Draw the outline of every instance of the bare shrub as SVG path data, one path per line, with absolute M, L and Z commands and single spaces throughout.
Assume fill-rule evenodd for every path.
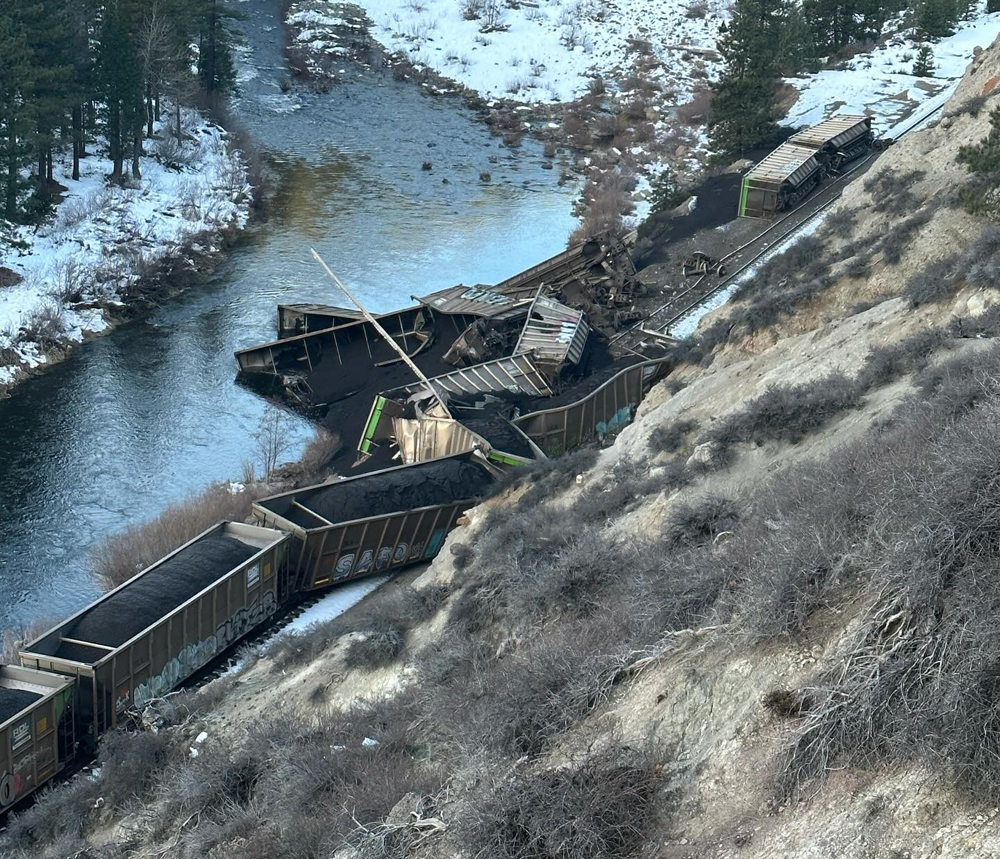
M 405 630 L 395 626 L 384 624 L 374 628 L 361 630 L 362 637 L 351 642 L 345 658 L 345 666 L 351 669 L 371 670 L 383 667 L 395 661 L 403 651 L 405 640 Z
M 710 494 L 694 502 L 679 505 L 671 514 L 666 524 L 666 535 L 671 546 L 697 546 L 711 542 L 719 535 L 725 532 L 731 532 L 739 522 L 740 516 L 738 505 L 732 500 L 719 495 Z
M 872 348 L 866 357 L 865 364 L 858 377 L 858 384 L 864 391 L 884 385 L 904 375 L 921 371 L 925 368 L 935 351 L 947 347 L 946 334 L 940 329 L 928 329 L 919 332 L 904 340 L 890 346 Z
M 913 186 L 927 176 L 925 171 L 915 170 L 904 172 L 899 172 L 886 168 L 865 180 L 863 188 L 872 196 L 875 211 L 888 213 L 893 215 L 902 216 L 914 211 L 919 207 L 919 203 L 913 191 Z
M 39 636 L 58 623 L 59 618 L 49 617 L 40 618 L 5 629 L 0 636 L 0 665 L 16 665 L 20 663 L 19 651 L 26 644 Z
M 450 549 L 453 558 L 453 562 L 456 569 L 461 572 L 467 568 L 475 555 L 474 551 L 467 543 L 452 543 Z
M 37 309 L 22 326 L 19 339 L 36 342 L 43 347 L 51 348 L 59 345 L 66 332 L 66 325 L 62 309 L 54 302 L 47 302 Z
M 606 143 L 613 139 L 618 130 L 615 116 L 605 113 L 597 117 L 592 126 L 591 135 L 594 143 Z
M 909 277 L 904 287 L 903 294 L 911 308 L 944 300 L 953 294 L 955 287 L 955 272 L 958 259 L 957 253 L 929 263 L 921 270 L 916 272 Z
M 621 237 L 625 232 L 624 216 L 634 210 L 629 188 L 634 182 L 634 177 L 619 170 L 613 173 L 601 175 L 599 182 L 589 178 L 584 189 L 584 197 L 588 202 L 580 225 L 571 235 L 568 242 L 569 246 L 598 237 Z
M 98 763 L 100 767 L 100 791 L 105 803 L 118 810 L 127 809 L 138 805 L 149 796 L 166 767 L 178 759 L 178 751 L 171 736 L 147 731 L 131 733 L 111 731 L 102 738 L 99 750 Z
M 1000 285 L 1000 227 L 986 226 L 977 238 L 961 256 L 958 265 L 961 275 L 971 284 L 982 287 L 995 287 Z
M 474 799 L 470 820 L 459 833 L 468 854 L 503 859 L 563 859 L 586 856 L 592 859 L 619 859 L 639 855 L 651 832 L 657 811 L 656 797 L 659 784 L 658 769 L 652 757 L 622 746 L 613 746 L 569 767 L 515 773 L 496 781 Z
M 689 5 L 684 13 L 686 17 L 693 20 L 706 18 L 708 11 L 708 4 L 702 0 L 696 0 L 698 1 Z
M 290 450 L 292 442 L 291 435 L 292 424 L 289 415 L 282 409 L 268 402 L 253 435 L 258 464 L 262 467 L 263 480 L 269 480 L 286 454 Z
M 306 447 L 301 458 L 302 467 L 307 475 L 319 475 L 330 461 L 343 447 L 339 434 L 320 428 Z
M 249 488 L 241 492 L 234 492 L 229 484 L 215 483 L 196 496 L 168 507 L 155 518 L 143 523 L 129 526 L 124 532 L 107 538 L 93 550 L 92 561 L 93 567 L 105 588 L 109 590 L 121 584 L 154 562 L 220 521 L 243 521 L 247 519 L 254 496 Z
M 763 444 L 769 441 L 799 442 L 808 434 L 822 427 L 832 418 L 859 405 L 861 398 L 857 384 L 841 374 L 835 373 L 807 384 L 783 387 L 775 385 L 737 411 L 723 418 L 706 434 L 705 439 L 717 443 L 721 455 L 737 443 Z
M 698 425 L 696 421 L 689 419 L 682 419 L 654 428 L 649 435 L 649 449 L 657 452 L 674 453 L 681 448 L 689 435 Z
M 840 207 L 825 217 L 823 221 L 823 225 L 830 235 L 844 238 L 848 238 L 852 232 L 856 219 L 856 210 L 845 207 Z
M 588 82 L 588 92 L 591 96 L 596 97 L 603 96 L 606 92 L 606 84 L 604 79 L 601 75 L 596 75 Z
M 184 142 L 179 140 L 174 136 L 167 136 L 153 141 L 152 150 L 154 157 L 167 168 L 176 172 L 182 172 L 193 167 L 198 160 L 199 154 L 195 146 L 185 146 Z
M 712 113 L 712 90 L 706 86 L 701 86 L 694 91 L 690 101 L 677 107 L 675 112 L 677 119 L 683 126 L 692 127 L 706 125 L 711 121 Z

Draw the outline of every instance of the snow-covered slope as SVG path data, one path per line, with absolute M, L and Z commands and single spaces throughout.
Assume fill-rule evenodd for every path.
M 194 112 L 185 112 L 184 123 L 187 141 L 178 149 L 164 126 L 156 129 L 159 140 L 147 141 L 148 156 L 141 158 L 142 180 L 131 187 L 119 187 L 105 183 L 111 166 L 105 156 L 92 154 L 81 163 L 81 179 L 77 183 L 70 178 L 71 165 L 65 157 L 54 165 L 55 179 L 68 189 L 52 220 L 36 230 L 21 226 L 0 242 L 0 264 L 24 279 L 19 284 L 0 288 L 0 388 L 15 380 L 20 366 L 34 367 L 47 360 L 46 350 L 82 339 L 87 332 L 99 332 L 107 326 L 104 309 L 118 305 L 127 289 L 158 261 L 188 254 L 196 242 L 208 243 L 193 249 L 208 252 L 226 231 L 244 225 L 250 213 L 251 191 L 241 157 L 228 149 L 225 132 Z
M 979 2 L 974 19 L 961 23 L 954 34 L 932 45 L 935 70 L 933 77 L 919 78 L 911 75 L 919 42 L 897 35 L 869 54 L 858 55 L 841 69 L 832 69 L 789 81 L 799 92 L 799 98 L 784 121 L 791 125 L 812 125 L 837 112 L 871 114 L 879 131 L 886 133 L 915 113 L 917 108 L 932 99 L 942 104 L 962 76 L 977 47 L 986 48 L 1000 33 L 1000 13 L 985 13 L 985 2 Z
M 568 102 L 584 93 L 591 75 L 622 81 L 635 72 L 662 88 L 665 104 L 682 104 L 720 70 L 716 48 L 720 27 L 729 13 L 727 0 L 538 0 L 511 8 L 502 0 L 497 5 L 504 30 L 485 33 L 482 9 L 493 0 L 356 0 L 373 22 L 372 36 L 390 50 L 403 52 L 413 61 L 488 97 L 503 97 L 525 102 Z M 973 18 L 960 24 L 954 35 L 933 44 L 936 72 L 932 78 L 920 79 L 911 74 L 918 44 L 910 34 L 896 35 L 870 54 L 861 54 L 837 68 L 788 80 L 800 94 L 785 122 L 811 125 L 838 111 L 870 112 L 884 132 L 961 76 L 976 46 L 988 46 L 1000 30 L 1000 13 L 986 14 L 986 0 L 978 0 Z M 345 26 L 345 4 L 331 0 L 299 0 L 293 5 L 298 45 L 318 54 L 341 52 L 333 32 Z M 469 20 L 465 10 L 479 6 L 480 18 Z

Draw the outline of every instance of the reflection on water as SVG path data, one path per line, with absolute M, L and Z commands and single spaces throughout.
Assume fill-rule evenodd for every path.
M 90 568 L 90 549 L 103 537 L 150 516 L 208 483 L 238 475 L 264 406 L 257 397 L 234 384 L 233 350 L 273 337 L 277 302 L 311 301 L 345 303 L 309 257 L 314 246 L 376 311 L 408 304 L 411 295 L 460 282 L 495 282 L 562 249 L 573 224 L 569 215 L 572 189 L 556 187 L 553 172 L 541 170 L 542 153 L 528 142 L 520 154 L 506 150 L 455 103 L 426 98 L 414 87 L 360 69 L 354 79 L 326 94 L 280 92 L 279 81 L 285 76 L 276 17 L 277 0 L 246 1 L 248 47 L 237 109 L 275 176 L 269 218 L 256 226 L 204 284 L 142 321 L 122 328 L 83 347 L 66 362 L 18 389 L 0 408 L 0 628 L 43 615 L 65 615 L 97 595 Z M 297 450 L 312 432 L 304 420 L 294 419 Z M 492 183 L 480 182 L 481 171 L 492 173 Z

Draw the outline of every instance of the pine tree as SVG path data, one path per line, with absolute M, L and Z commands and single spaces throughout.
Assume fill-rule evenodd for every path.
M 917 33 L 920 39 L 926 41 L 934 40 L 950 35 L 954 30 L 954 26 L 958 19 L 958 12 L 955 0 L 921 0 L 916 7 L 914 21 Z
M 987 6 L 986 8 L 988 13 L 992 13 L 1000 11 L 1000 0 L 987 0 Z
M 984 215 L 996 220 L 1000 219 L 1000 105 L 990 112 L 990 133 L 978 144 L 961 146 L 955 162 L 965 165 L 975 180 L 960 191 L 960 196 L 969 212 Z
M 713 87 L 711 135 L 714 148 L 725 153 L 739 154 L 765 142 L 776 130 L 776 108 L 781 67 L 778 51 L 786 18 L 786 7 L 783 0 L 736 0 L 728 29 L 718 42 L 723 61 L 723 72 Z
M 801 12 L 815 34 L 818 53 L 834 53 L 848 44 L 874 39 L 880 34 L 890 8 L 880 0 L 803 0 Z
M 36 119 L 30 97 L 35 88 L 35 73 L 32 53 L 21 20 L 21 13 L 32 10 L 25 7 L 22 0 L 0 0 L 0 156 L 3 160 L 0 175 L 0 186 L 3 190 L 3 210 L 5 219 L 15 222 L 20 219 L 19 196 L 22 186 L 21 171 L 32 159 L 32 140 Z
M 915 77 L 929 77 L 933 75 L 935 69 L 933 61 L 933 53 L 931 49 L 928 45 L 922 45 L 917 54 L 912 73 Z
M 236 79 L 233 52 L 234 37 L 230 28 L 232 21 L 240 16 L 221 0 L 201 0 L 201 32 L 199 42 L 198 71 L 204 91 L 210 96 L 220 95 L 235 88 Z
M 810 23 L 806 18 L 800 6 L 792 5 L 787 11 L 785 22 L 782 29 L 778 52 L 782 62 L 782 72 L 787 75 L 797 74 L 802 71 L 814 72 L 819 70 L 819 60 L 816 36 Z
M 124 161 L 130 151 L 133 157 L 133 173 L 138 179 L 138 154 L 145 115 L 142 67 L 131 26 L 135 18 L 127 0 L 108 0 L 105 6 L 101 32 L 98 60 L 100 91 L 102 101 L 101 118 L 113 166 L 112 179 L 120 182 L 124 176 Z
M 53 181 L 52 168 L 53 149 L 60 141 L 60 130 L 68 124 L 67 120 L 72 107 L 70 93 L 75 69 L 70 54 L 70 41 L 67 26 L 67 9 L 65 0 L 34 0 L 34 11 L 23 19 L 32 53 L 35 70 L 35 86 L 32 96 L 37 122 L 35 140 L 37 163 L 38 201 L 43 212 L 50 204 L 49 183 Z

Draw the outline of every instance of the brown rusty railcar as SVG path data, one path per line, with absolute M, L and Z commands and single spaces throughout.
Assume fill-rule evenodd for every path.
M 411 465 L 405 465 L 288 492 L 254 502 L 253 518 L 262 525 L 292 533 L 297 556 L 292 559 L 295 587 L 303 591 L 316 590 L 368 574 L 391 571 L 435 557 L 460 516 L 475 503 L 483 488 L 493 480 L 493 473 L 481 455 L 469 452 Z M 466 479 L 460 488 L 451 489 L 438 486 L 444 468 L 451 477 L 456 468 L 463 469 Z M 428 487 L 429 504 L 403 502 L 403 488 L 414 499 L 421 494 L 412 488 L 422 482 Z M 353 512 L 341 516 L 328 512 L 341 506 Z M 320 498 L 328 515 L 316 511 Z M 358 501 L 358 493 L 366 493 L 368 500 Z M 360 510 L 371 511 L 371 515 L 355 515 Z M 372 487 L 379 487 L 377 495 L 372 495 Z
M 212 527 L 26 646 L 20 653 L 22 666 L 76 678 L 76 705 L 89 742 L 118 725 L 126 711 L 171 691 L 256 627 L 268 620 L 286 597 L 288 534 L 241 523 L 225 522 Z M 166 564 L 200 542 L 213 537 L 226 537 L 246 546 L 245 559 L 229 569 L 203 571 L 209 584 L 171 609 L 168 601 L 158 619 L 115 645 L 93 640 L 97 635 L 79 638 L 74 634 L 90 618 L 101 616 L 127 623 L 130 600 L 152 584 L 172 586 L 172 581 L 160 582 L 171 569 Z
M 0 813 L 55 777 L 73 756 L 75 747 L 75 724 L 73 710 L 75 680 L 71 678 L 12 666 L 0 666 Z

